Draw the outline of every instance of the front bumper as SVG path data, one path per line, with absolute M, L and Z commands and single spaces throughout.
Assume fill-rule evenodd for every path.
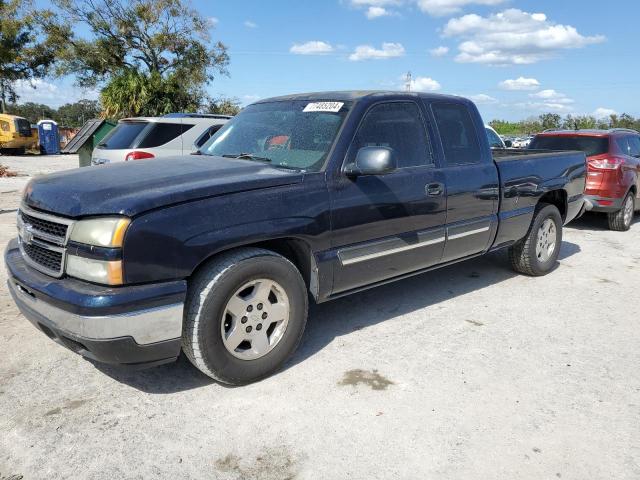
M 620 198 L 613 198 L 603 197 L 595 195 L 585 195 L 585 203 L 587 211 L 602 212 L 610 213 L 619 211 L 622 207 L 624 197 Z M 603 206 L 602 202 L 606 203 Z
M 57 279 L 47 276 L 26 265 L 18 249 L 17 242 L 11 241 L 5 252 L 5 263 L 9 272 L 8 286 L 13 299 L 24 316 L 36 327 L 58 343 L 87 358 L 106 363 L 134 366 L 147 366 L 174 361 L 179 356 L 186 283 L 182 281 L 116 288 L 95 285 L 69 278 Z

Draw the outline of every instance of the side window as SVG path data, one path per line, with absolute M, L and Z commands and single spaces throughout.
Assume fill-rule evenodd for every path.
M 169 123 L 155 123 L 153 126 L 137 146 L 139 148 L 151 148 L 158 147 L 167 143 L 181 135 L 194 126 L 192 125 L 188 125 Z
M 629 145 L 630 155 L 636 157 L 640 157 L 640 137 L 638 136 L 631 136 L 633 137 L 629 137 Z
M 353 140 L 348 154 L 348 163 L 354 163 L 358 149 L 367 146 L 383 146 L 392 148 L 395 152 L 399 168 L 428 165 L 433 163 L 429 141 L 419 108 L 414 102 L 398 102 L 396 103 L 387 103 L 374 106 L 368 111 Z
M 630 155 L 629 139 L 630 138 L 626 136 L 623 136 L 616 138 L 616 144 L 620 152 L 621 153 L 625 155 Z
M 489 129 L 486 129 L 486 131 L 488 138 L 489 143 L 491 148 L 502 148 L 503 145 L 501 140 L 495 132 Z
M 481 153 L 479 143 L 476 134 L 476 130 L 469 112 L 465 106 L 460 104 L 438 103 L 434 103 L 432 107 L 442 142 L 446 160 L 448 165 L 455 165 L 479 163 L 481 158 Z
M 211 127 L 196 141 L 195 145 L 199 148 L 203 146 L 222 126 L 223 125 L 216 125 Z

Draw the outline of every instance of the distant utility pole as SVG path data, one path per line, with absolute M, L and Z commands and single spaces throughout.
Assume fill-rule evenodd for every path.
M 408 72 L 407 73 L 405 79 L 405 88 L 407 92 L 410 92 L 411 91 L 412 79 L 412 75 L 410 71 Z

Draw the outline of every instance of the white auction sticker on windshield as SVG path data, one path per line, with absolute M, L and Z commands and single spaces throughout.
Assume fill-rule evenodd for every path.
M 305 106 L 303 112 L 331 112 L 335 113 L 339 112 L 344 104 L 343 102 L 313 102 L 315 103 L 310 103 Z

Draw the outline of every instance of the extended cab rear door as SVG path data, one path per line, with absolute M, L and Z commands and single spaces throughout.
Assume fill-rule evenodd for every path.
M 499 180 L 498 173 L 489 148 L 482 121 L 473 104 L 462 101 L 438 101 L 430 101 L 430 108 L 434 118 L 440 142 L 441 153 L 445 165 L 444 169 L 446 188 L 446 243 L 442 262 L 447 262 L 485 251 L 489 248 L 497 227 L 497 215 L 499 203 Z
M 439 263 L 444 247 L 444 228 L 446 207 L 442 171 L 438 168 L 424 120 L 424 111 L 418 102 L 411 100 L 379 101 L 368 108 L 356 130 L 341 168 L 330 182 L 333 255 L 335 259 L 333 293 L 338 293 L 395 277 Z M 354 162 L 358 149 L 368 146 L 381 146 L 393 148 L 399 167 L 394 171 L 384 175 L 364 175 L 350 178 L 344 168 Z

